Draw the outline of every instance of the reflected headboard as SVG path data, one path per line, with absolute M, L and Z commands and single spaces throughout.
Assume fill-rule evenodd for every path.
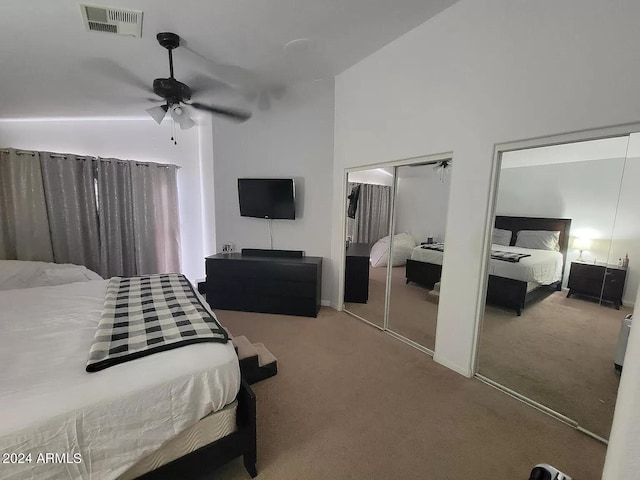
M 518 231 L 523 230 L 537 230 L 560 231 L 559 242 L 560 251 L 566 262 L 566 258 L 569 242 L 571 219 L 553 218 L 529 217 L 495 216 L 495 227 L 501 229 L 513 231 L 510 245 L 514 245 L 516 241 Z M 563 266 L 563 274 L 564 272 L 564 264 Z

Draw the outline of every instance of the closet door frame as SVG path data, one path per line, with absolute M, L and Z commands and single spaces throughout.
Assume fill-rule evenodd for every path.
M 640 132 L 640 123 L 633 123 L 621 125 L 530 139 L 498 144 L 494 144 L 494 155 L 491 174 L 491 186 L 483 242 L 483 249 L 484 255 L 480 277 L 481 286 L 476 306 L 476 316 L 474 328 L 474 341 L 472 347 L 472 373 L 476 378 L 533 407 L 607 445 L 608 440 L 582 427 L 577 421 L 510 388 L 481 374 L 479 370 L 479 354 L 489 273 L 489 267 L 492 231 L 496 211 L 502 161 L 502 154 L 508 152 L 589 141 L 628 136 Z M 614 228 L 618 208 L 614 214 Z

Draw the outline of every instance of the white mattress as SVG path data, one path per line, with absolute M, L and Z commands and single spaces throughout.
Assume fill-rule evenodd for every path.
M 32 453 L 31 464 L 1 464 L 0 479 L 114 479 L 144 456 L 157 449 L 165 442 L 210 413 L 219 410 L 234 400 L 240 387 L 240 375 L 237 357 L 232 344 L 201 343 L 154 354 L 94 373 L 85 373 L 87 357 L 100 315 L 107 281 L 91 281 L 58 286 L 0 291 L 0 384 L 0 452 Z M 80 453 L 81 463 L 38 463 L 38 454 L 69 454 Z
M 556 251 L 529 249 L 514 246 L 492 245 L 492 250 L 529 254 L 532 256 L 523 258 L 514 263 L 501 260 L 491 259 L 489 263 L 489 274 L 526 282 L 535 282 L 542 285 L 547 285 L 561 280 L 564 260 L 562 254 Z M 419 246 L 413 249 L 411 256 L 412 260 L 441 265 L 443 261 L 443 252 L 423 248 Z

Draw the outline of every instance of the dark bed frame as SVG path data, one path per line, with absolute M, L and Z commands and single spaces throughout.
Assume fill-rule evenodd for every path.
M 256 397 L 248 384 L 243 378 L 237 398 L 236 422 L 238 427 L 236 431 L 150 472 L 138 477 L 139 480 L 164 480 L 168 479 L 197 480 L 213 479 L 216 469 L 238 457 L 243 455 L 244 465 L 247 471 L 252 478 L 257 475 L 256 464 L 257 455 L 256 444 Z
M 504 307 L 515 310 L 519 317 L 527 304 L 545 297 L 554 291 L 561 291 L 562 279 L 549 285 L 542 285 L 527 293 L 527 282 L 520 281 L 498 276 L 489 275 L 486 300 L 487 304 Z M 527 217 L 495 216 L 495 228 L 513 231 L 510 246 L 515 245 L 518 230 L 544 230 L 560 232 L 559 242 L 560 250 L 564 259 L 562 270 L 562 275 L 564 275 L 571 223 L 571 219 Z M 442 266 L 440 265 L 408 259 L 406 267 L 406 283 L 414 282 L 428 288 L 433 289 L 436 282 L 440 281 Z

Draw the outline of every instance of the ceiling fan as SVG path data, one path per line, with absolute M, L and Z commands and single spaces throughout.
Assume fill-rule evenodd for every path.
M 444 177 L 447 170 L 451 165 L 450 164 L 451 160 L 442 160 L 434 165 L 433 169 L 438 171 L 440 175 L 440 181 L 444 183 Z
M 156 37 L 160 45 L 168 50 L 170 78 L 158 78 L 153 81 L 153 92 L 164 100 L 166 104 L 153 107 L 146 110 L 155 121 L 160 124 L 168 112 L 172 119 L 179 125 L 182 130 L 188 129 L 194 126 L 195 122 L 190 118 L 184 105 L 235 121 L 243 122 L 251 118 L 251 113 L 243 110 L 194 102 L 190 101 L 194 91 L 187 85 L 175 79 L 174 74 L 172 51 L 180 45 L 180 37 L 176 34 L 169 32 L 160 32 Z

